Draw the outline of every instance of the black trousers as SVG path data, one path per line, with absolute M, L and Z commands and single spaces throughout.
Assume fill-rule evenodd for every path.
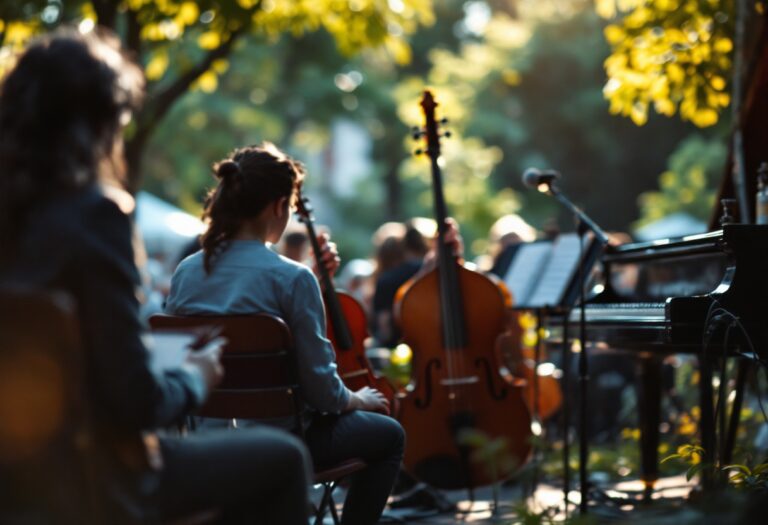
M 317 416 L 306 431 L 306 442 L 316 466 L 321 469 L 351 458 L 360 458 L 368 463 L 368 467 L 353 476 L 343 509 L 341 521 L 345 525 L 371 525 L 377 522 L 382 513 L 400 468 L 405 444 L 405 434 L 399 423 L 394 418 L 371 412 L 353 411 L 338 415 Z
M 165 463 L 157 494 L 161 514 L 166 517 L 187 516 L 194 512 L 215 509 L 220 513 L 222 523 L 240 523 L 272 525 L 307 525 L 308 500 L 307 491 L 310 480 L 311 463 L 305 447 L 298 439 L 286 432 L 269 428 L 259 427 L 232 431 L 222 430 L 195 434 L 179 439 L 162 439 L 161 444 Z

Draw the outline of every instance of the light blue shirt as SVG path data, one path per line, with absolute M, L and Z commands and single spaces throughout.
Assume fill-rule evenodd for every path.
M 325 312 L 319 285 L 313 273 L 306 266 L 279 255 L 258 240 L 234 240 L 213 262 L 211 274 L 206 274 L 203 265 L 203 252 L 199 251 L 183 260 L 174 273 L 165 309 L 166 313 L 177 315 L 236 315 L 262 313 L 278 316 L 288 324 L 295 343 L 299 368 L 299 381 L 307 405 L 318 412 L 338 413 L 345 409 L 349 400 L 349 392 L 338 375 L 334 350 L 326 336 Z

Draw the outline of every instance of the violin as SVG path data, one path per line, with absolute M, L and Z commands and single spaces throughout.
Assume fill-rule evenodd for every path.
M 411 390 L 401 399 L 400 421 L 408 436 L 403 466 L 415 477 L 435 487 L 445 489 L 473 488 L 506 479 L 527 461 L 531 452 L 531 416 L 520 386 L 506 381 L 500 373 L 497 340 L 507 329 L 507 305 L 502 291 L 492 280 L 480 273 L 464 268 L 445 241 L 447 210 L 442 187 L 438 123 L 435 117 L 436 104 L 431 93 L 425 90 L 421 103 L 426 127 L 416 135 L 425 137 L 427 154 L 431 161 L 433 194 L 438 231 L 436 267 L 414 280 L 402 294 L 398 310 L 403 339 L 413 350 Z M 503 442 L 503 456 L 483 461 L 484 451 L 476 448 L 477 443 L 487 440 Z
M 355 298 L 346 293 L 336 290 L 332 277 L 322 264 L 317 264 L 323 291 L 323 297 L 328 319 L 327 328 L 327 335 L 335 351 L 339 376 L 349 389 L 356 391 L 366 386 L 380 391 L 389 401 L 390 415 L 396 416 L 399 405 L 396 390 L 386 378 L 376 375 L 365 353 L 364 341 L 368 336 L 367 320 L 364 308 Z M 322 260 L 322 252 L 314 225 L 314 219 L 309 199 L 299 193 L 296 212 L 299 220 L 305 224 L 310 242 L 317 262 Z

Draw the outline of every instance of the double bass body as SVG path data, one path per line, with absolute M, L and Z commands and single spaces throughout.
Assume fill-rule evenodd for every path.
M 511 385 L 500 376 L 496 350 L 497 337 L 504 332 L 507 323 L 504 297 L 496 284 L 486 277 L 454 263 L 463 303 L 463 322 L 465 331 L 464 344 L 461 348 L 446 347 L 441 334 L 443 306 L 441 302 L 439 266 L 415 282 L 404 294 L 400 307 L 403 337 L 413 349 L 413 391 L 401 401 L 400 420 L 407 432 L 408 440 L 404 461 L 406 469 L 418 478 L 438 488 L 453 489 L 485 485 L 506 478 L 526 461 L 530 453 L 530 415 L 520 386 Z M 505 441 L 504 453 L 512 462 L 489 465 L 473 457 L 471 448 L 465 441 L 467 431 L 481 433 L 492 439 L 501 438 Z

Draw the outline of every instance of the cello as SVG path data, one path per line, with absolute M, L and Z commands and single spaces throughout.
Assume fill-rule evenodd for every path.
M 473 488 L 505 479 L 526 462 L 530 454 L 531 418 L 521 387 L 506 381 L 500 374 L 497 340 L 507 329 L 507 311 L 503 292 L 494 282 L 482 274 L 464 268 L 445 242 L 447 210 L 443 195 L 438 124 L 435 118 L 435 102 L 431 93 L 425 90 L 421 102 L 426 128 L 417 134 L 426 138 L 426 153 L 431 160 L 433 193 L 438 235 L 436 267 L 416 279 L 400 294 L 399 315 L 404 340 L 413 350 L 411 391 L 401 400 L 400 420 L 408 436 L 404 460 L 405 469 L 417 478 L 437 488 L 448 489 Z M 487 463 L 475 460 L 470 440 L 479 434 L 504 442 L 507 461 Z
M 371 365 L 365 354 L 364 342 L 368 335 L 367 321 L 364 309 L 356 299 L 349 294 L 336 290 L 332 277 L 322 264 L 317 264 L 323 291 L 322 292 L 328 318 L 327 335 L 335 351 L 339 376 L 349 389 L 356 391 L 364 387 L 376 388 L 389 400 L 390 415 L 396 416 L 399 403 L 396 390 L 386 378 L 378 376 L 374 373 Z M 322 252 L 314 225 L 311 205 L 308 198 L 299 193 L 296 213 L 300 221 L 305 224 L 316 261 L 322 261 Z

